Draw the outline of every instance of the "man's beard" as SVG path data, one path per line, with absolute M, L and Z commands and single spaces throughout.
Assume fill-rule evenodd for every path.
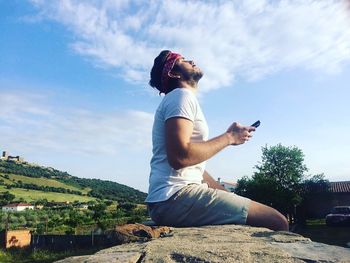
M 193 80 L 195 80 L 197 83 L 203 76 L 203 72 L 201 71 L 197 71 L 195 72 L 194 72 L 192 76 Z
M 203 72 L 200 70 L 196 71 L 194 71 L 190 72 L 184 76 L 186 80 L 197 82 L 203 77 Z

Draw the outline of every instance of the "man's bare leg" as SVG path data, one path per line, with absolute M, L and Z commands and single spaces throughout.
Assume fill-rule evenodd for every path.
M 289 227 L 287 219 L 278 211 L 270 207 L 254 201 L 251 201 L 250 205 L 246 224 L 248 225 L 260 227 L 265 227 L 273 230 L 280 231 L 288 231 Z M 212 176 L 210 176 L 206 170 L 203 175 L 203 182 L 207 183 L 210 188 L 218 189 L 222 190 L 227 191 L 224 187 L 215 181 Z
M 273 208 L 270 207 L 260 203 L 253 201 L 251 201 L 249 208 L 248 215 L 246 223 L 247 225 L 259 227 L 264 227 L 277 231 L 288 231 L 289 227 L 288 222 L 284 216 L 279 212 Z

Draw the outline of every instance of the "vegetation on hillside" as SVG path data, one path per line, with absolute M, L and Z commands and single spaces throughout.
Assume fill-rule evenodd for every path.
M 103 199 L 115 200 L 120 202 L 143 203 L 146 197 L 146 194 L 142 192 L 132 188 L 115 182 L 97 179 L 88 179 L 75 177 L 71 176 L 72 177 L 60 178 L 58 180 L 74 186 L 77 185 L 84 188 L 92 188 L 88 195 L 96 198 Z
M 105 181 L 97 179 L 85 179 L 72 176 L 65 172 L 61 172 L 55 169 L 31 165 L 26 163 L 19 163 L 0 160 L 0 206 L 16 202 L 29 202 L 35 205 L 44 205 L 43 209 L 28 210 L 14 213 L 0 211 L 0 230 L 7 228 L 10 229 L 27 228 L 37 234 L 49 233 L 52 234 L 88 234 L 92 231 L 110 229 L 119 224 L 143 222 L 147 216 L 147 210 L 145 205 L 137 205 L 143 203 L 146 194 L 124 185 L 109 181 Z M 82 203 L 87 204 L 88 208 L 84 207 Z
M 111 201 L 99 202 L 90 201 L 89 204 L 88 209 L 79 208 L 79 202 L 60 207 L 47 208 L 34 210 L 26 210 L 21 212 L 11 213 L 0 211 L 0 230 L 7 227 L 10 229 L 27 228 L 38 234 L 48 233 L 53 234 L 88 234 L 97 229 L 105 230 L 113 228 L 115 225 L 124 224 L 128 222 L 136 223 L 144 221 L 147 215 L 147 211 L 145 206 L 121 206 L 116 203 Z M 7 193 L 2 196 L 11 199 L 14 197 Z
M 55 179 L 51 179 L 43 177 L 38 178 L 34 177 L 30 177 L 22 175 L 14 174 L 4 174 L 0 172 L 0 183 L 2 182 L 7 185 L 10 185 L 18 183 L 31 184 L 35 184 L 39 186 L 45 186 L 59 188 L 63 188 L 76 191 L 80 191 L 83 194 L 87 194 L 91 189 L 87 188 L 82 190 L 80 186 L 75 186 L 67 185 L 66 183 L 60 182 Z
M 61 177 L 69 177 L 70 175 L 66 172 L 62 172 L 53 168 L 49 167 L 45 167 L 24 163 L 19 163 L 8 161 L 0 160 L 0 172 L 5 173 L 10 173 L 28 176 L 37 178 L 44 177 L 48 178 Z
M 100 199 L 105 199 L 114 200 L 123 203 L 143 203 L 146 196 L 146 194 L 130 187 L 110 181 L 106 181 L 98 179 L 93 179 L 79 178 L 71 175 L 66 172 L 62 172 L 53 168 L 42 167 L 25 163 L 18 163 L 0 160 L 0 185 L 4 186 L 8 189 L 19 188 L 33 190 L 38 190 L 46 192 L 53 192 L 88 196 Z M 15 180 L 15 177 L 20 175 L 41 180 L 39 184 L 36 180 L 29 182 L 27 180 L 20 179 Z M 51 185 L 45 185 L 41 179 L 46 178 Z M 57 182 L 57 185 L 52 185 L 53 180 Z
M 65 193 L 51 192 L 47 192 L 36 190 L 32 190 L 20 188 L 14 188 L 8 189 L 4 186 L 0 184 L 0 194 L 5 192 L 9 192 L 15 196 L 15 198 L 12 202 L 22 202 L 37 203 L 38 201 L 46 199 L 50 202 L 71 202 L 78 201 L 82 203 L 86 203 L 93 200 L 96 200 L 96 198 L 85 195 L 77 195 Z

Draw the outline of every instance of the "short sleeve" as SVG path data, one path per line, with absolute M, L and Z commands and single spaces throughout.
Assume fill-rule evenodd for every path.
M 198 103 L 196 98 L 194 94 L 190 90 L 179 88 L 168 94 L 164 106 L 164 114 L 165 120 L 175 117 L 182 117 L 190 120 L 194 122 L 197 112 L 197 108 Z

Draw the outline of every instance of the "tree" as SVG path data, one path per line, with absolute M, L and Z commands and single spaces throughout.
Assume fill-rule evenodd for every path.
M 304 187 L 303 192 L 305 196 L 313 194 L 317 194 L 322 193 L 320 194 L 328 193 L 330 187 L 329 180 L 325 179 L 325 176 L 322 172 L 321 174 L 317 174 L 308 179 L 304 181 Z
M 323 202 L 323 200 L 330 200 L 332 197 L 332 193 L 330 190 L 330 183 L 325 177 L 323 173 L 317 174 L 307 179 L 303 182 L 302 193 L 303 200 L 299 210 L 298 211 L 298 222 L 304 224 L 307 218 L 314 218 L 315 214 L 307 209 L 310 203 L 317 202 Z
M 238 181 L 237 193 L 273 207 L 286 215 L 294 215 L 296 206 L 300 204 L 302 200 L 302 183 L 307 177 L 305 173 L 308 170 L 304 163 L 304 155 L 302 151 L 295 146 L 291 147 L 282 146 L 280 143 L 279 145 L 268 147 L 269 146 L 262 147 L 262 160 L 259 164 L 255 166 L 257 170 L 251 178 L 245 177 Z
M 43 199 L 39 199 L 35 201 L 35 205 L 41 205 L 46 206 L 48 204 L 48 200 L 45 198 Z
M 71 210 L 69 213 L 69 218 L 66 219 L 65 224 L 69 226 L 70 228 L 74 230 L 74 234 L 75 234 L 77 226 L 83 223 L 84 221 L 84 215 L 78 211 L 76 210 Z
M 127 202 L 123 202 L 118 204 L 118 208 L 122 209 L 126 211 L 131 211 L 135 208 L 136 208 L 137 205 L 135 203 Z
M 113 203 L 113 201 L 111 200 L 105 200 L 104 203 L 105 203 L 107 207 L 112 205 Z
M 45 230 L 45 224 L 43 223 L 38 223 L 36 228 L 35 233 L 41 235 L 39 234 L 44 234 Z
M 102 226 L 104 225 L 103 222 L 106 219 L 107 215 L 106 209 L 107 207 L 105 203 L 101 202 L 101 203 L 96 204 L 93 206 L 89 206 L 89 209 L 93 211 L 92 219 L 97 223 L 97 225 L 103 228 Z
M 0 195 L 0 204 L 1 206 L 6 205 L 12 201 L 13 201 L 15 197 L 16 196 L 12 194 L 8 191 L 5 192 L 1 194 Z

